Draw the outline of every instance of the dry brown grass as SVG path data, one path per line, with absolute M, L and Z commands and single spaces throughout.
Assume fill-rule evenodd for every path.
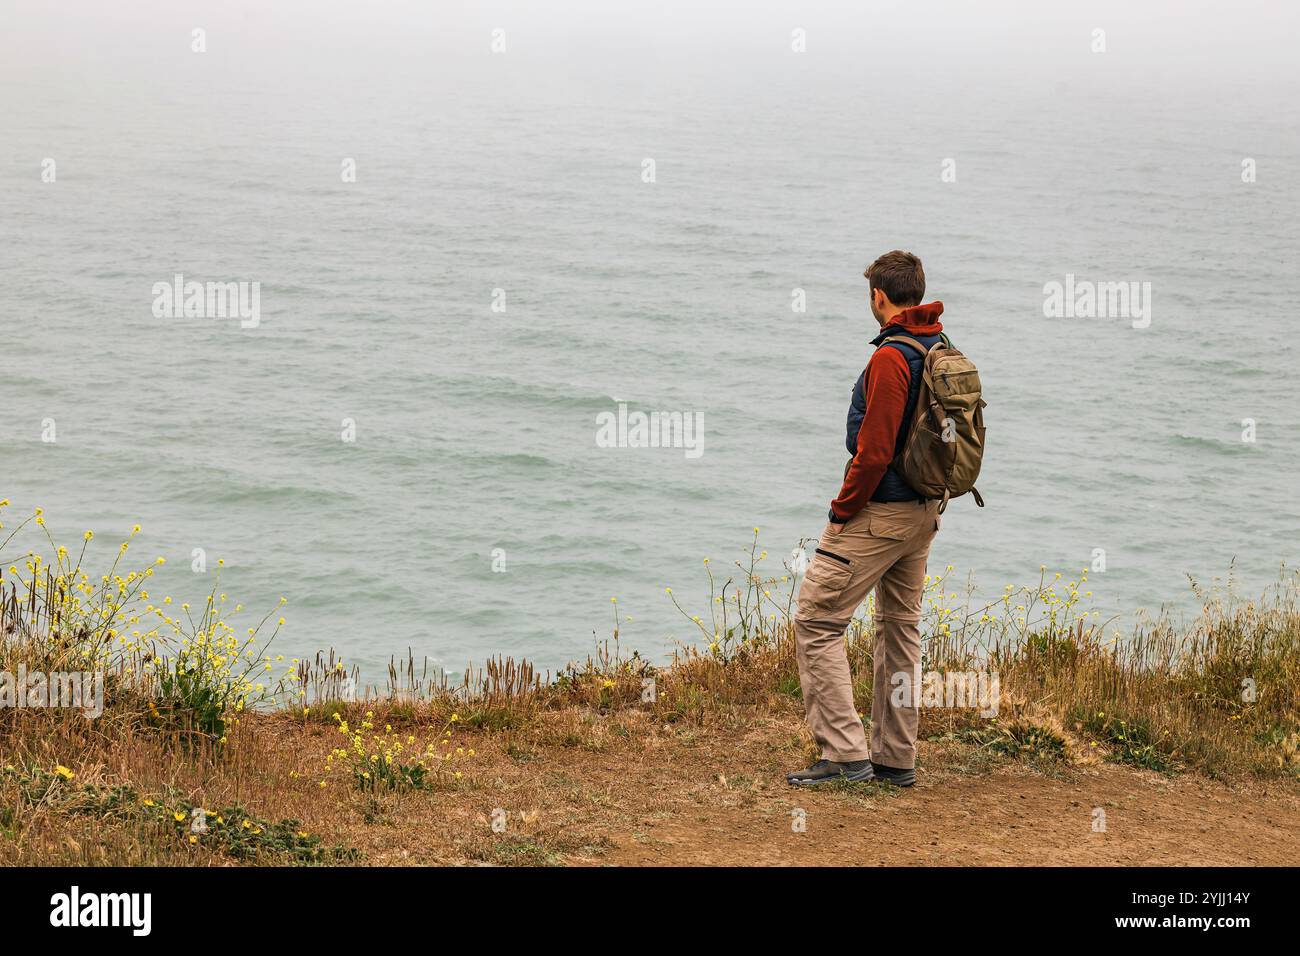
M 284 701 L 306 700 L 268 712 L 227 711 L 221 738 L 183 721 L 157 719 L 137 682 L 112 683 L 104 716 L 91 721 L 70 710 L 0 710 L 0 864 L 223 864 L 235 862 L 548 863 L 598 860 L 609 846 L 609 826 L 650 826 L 629 816 L 619 761 L 634 761 L 642 771 L 696 764 L 703 753 L 719 764 L 721 799 L 743 809 L 771 802 L 780 773 L 814 754 L 802 725 L 790 615 L 796 576 L 759 574 L 757 549 L 713 593 L 709 619 L 690 616 L 702 633 L 700 645 L 681 648 L 666 668 L 619 652 L 618 633 L 592 657 L 553 676 L 537 674 L 528 663 L 495 657 L 454 685 L 410 659 L 391 664 L 385 684 L 348 699 L 360 676 L 345 673 L 330 653 L 301 664 Z M 1242 601 L 1220 592 L 1203 595 L 1202 614 L 1186 625 L 1163 616 L 1124 638 L 1109 635 L 1081 608 L 1086 577 L 1060 585 L 1046 580 L 983 605 L 949 592 L 946 577 L 931 581 L 927 603 L 925 668 L 934 671 L 987 670 L 1000 675 L 999 713 L 991 720 L 970 708 L 924 709 L 921 728 L 931 756 L 954 773 L 982 772 L 1011 758 L 1039 770 L 1116 761 L 1167 774 L 1192 769 L 1210 776 L 1248 776 L 1292 786 L 1299 775 L 1300 578 L 1292 574 L 1258 601 Z M 329 755 L 350 739 L 339 725 L 436 740 L 460 775 L 438 772 L 409 787 L 366 789 L 327 767 Z M 191 842 L 184 828 L 122 805 L 114 793 L 171 809 L 237 807 L 268 833 L 284 818 L 309 835 L 312 847 L 256 844 L 251 855 L 207 836 Z M 0 669 L 44 666 L 76 656 L 75 630 L 64 626 L 54 642 L 37 627 L 38 585 L 25 595 L 11 588 L 0 610 Z M 873 636 L 869 610 L 848 629 L 847 644 L 861 711 L 869 714 Z M 724 755 L 733 744 L 759 766 L 729 766 Z M 491 811 L 500 806 L 510 819 L 505 836 L 492 830 Z M 875 792 L 844 799 L 875 801 Z M 339 845 L 354 855 L 328 856 Z

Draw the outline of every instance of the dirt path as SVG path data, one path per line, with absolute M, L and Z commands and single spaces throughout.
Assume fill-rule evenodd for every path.
M 650 814 L 596 861 L 605 864 L 716 865 L 916 864 L 933 865 L 1231 865 L 1254 864 L 1295 865 L 1300 858 L 1300 810 L 1293 800 L 1256 797 L 1246 800 L 1219 786 L 1182 781 L 1169 786 L 1127 769 L 1107 767 L 1097 772 L 1050 779 L 1007 768 L 978 778 L 952 779 L 895 796 L 857 797 L 846 794 L 761 795 L 750 806 L 709 806 L 664 795 L 663 809 Z M 1092 831 L 1093 807 L 1105 810 L 1106 832 Z M 806 832 L 792 832 L 794 808 L 805 810 Z
M 878 784 L 827 791 L 794 790 L 784 783 L 784 771 L 804 764 L 808 743 L 796 716 L 756 717 L 730 730 L 620 726 L 605 718 L 585 722 L 573 733 L 553 732 L 531 739 L 478 737 L 472 782 L 455 792 L 409 797 L 384 812 L 382 826 L 363 825 L 354 811 L 335 818 L 340 841 L 362 849 L 373 864 L 624 865 L 1295 865 L 1300 859 L 1300 788 L 1285 780 L 1230 785 L 1191 772 L 1172 777 L 1111 763 L 1035 768 L 964 743 L 922 740 L 918 786 L 906 791 Z M 492 830 L 494 807 L 508 815 L 502 832 Z M 1104 812 L 1104 831 L 1093 829 Z
M 661 725 L 636 711 L 607 716 L 573 710 L 546 715 L 524 730 L 457 732 L 456 745 L 472 752 L 463 778 L 451 786 L 371 794 L 356 791 L 345 776 L 320 789 L 325 760 L 340 736 L 332 726 L 268 719 L 235 757 L 180 781 L 143 778 L 139 768 L 161 766 L 147 739 L 127 739 L 102 767 L 80 767 L 79 780 L 132 780 L 142 793 L 161 794 L 174 785 L 216 807 L 237 803 L 270 820 L 291 818 L 327 843 L 355 850 L 357 862 L 373 865 L 1181 865 L 1295 865 L 1300 859 L 1300 787 L 1293 781 L 1224 783 L 1190 772 L 1172 777 L 1099 761 L 1082 767 L 1053 763 L 1037 768 L 952 739 L 921 740 L 917 787 L 904 791 L 880 784 L 811 791 L 789 788 L 783 773 L 807 762 L 811 744 L 797 713 L 750 713 L 707 726 Z M 111 827 L 84 815 L 44 813 L 14 842 L 0 842 L 9 863 L 223 865 L 231 862 L 216 850 L 202 857 L 128 821 Z M 1105 831 L 1093 829 L 1104 812 Z
M 1171 777 L 1112 764 L 1040 772 L 1012 762 L 992 761 L 976 769 L 968 765 L 969 754 L 922 747 L 933 770 L 921 773 L 917 787 L 902 791 L 879 784 L 830 792 L 794 791 L 781 784 L 781 767 L 773 764 L 754 776 L 718 777 L 719 755 L 690 751 L 634 761 L 591 761 L 580 773 L 585 785 L 609 790 L 621 811 L 615 819 L 589 821 L 608 842 L 605 851 L 591 858 L 571 857 L 566 862 L 602 865 L 1180 865 L 1296 864 L 1300 859 L 1300 797 L 1284 784 L 1235 788 L 1194 775 Z M 1105 832 L 1093 830 L 1096 808 L 1104 813 Z M 748 748 L 742 745 L 725 763 L 736 766 Z M 798 810 L 803 810 L 804 831 L 794 830 Z

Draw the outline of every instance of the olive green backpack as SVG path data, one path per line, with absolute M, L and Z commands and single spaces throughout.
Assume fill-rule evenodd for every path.
M 982 411 L 986 404 L 982 398 L 979 374 L 973 362 L 953 346 L 945 334 L 940 341 L 928 349 L 909 336 L 891 336 L 881 343 L 895 342 L 907 345 L 924 355 L 923 376 L 914 413 L 902 449 L 890 464 L 916 492 L 928 498 L 940 499 L 940 513 L 945 509 L 950 499 L 970 492 L 980 508 L 985 504 L 974 484 L 980 472 L 985 443 L 985 429 Z

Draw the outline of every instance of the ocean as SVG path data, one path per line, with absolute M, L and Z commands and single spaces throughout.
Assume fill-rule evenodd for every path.
M 1300 248 L 1300 130 L 1295 72 L 1177 59 L 1155 71 L 1136 61 L 1131 34 L 1093 55 L 1085 22 L 994 59 L 872 59 L 850 35 L 810 27 L 807 53 L 793 52 L 789 33 L 677 34 L 678 16 L 653 43 L 632 29 L 586 46 L 558 31 L 543 45 L 507 21 L 505 52 L 491 52 L 493 22 L 457 6 L 455 29 L 260 21 L 254 6 L 208 27 L 206 52 L 191 50 L 192 11 L 163 12 L 81 46 L 35 5 L 10 10 L 0 58 L 0 489 L 6 526 L 40 506 L 55 537 L 71 545 L 93 528 L 92 557 L 105 565 L 136 521 L 132 558 L 167 557 L 154 593 L 201 601 L 222 558 L 222 590 L 254 612 L 287 599 L 283 654 L 333 647 L 372 679 L 407 650 L 453 672 L 498 653 L 525 657 L 550 670 L 588 654 L 620 619 L 621 645 L 657 660 L 695 632 L 663 592 L 706 614 L 705 556 L 717 575 L 758 537 L 770 571 L 821 528 L 843 471 L 845 409 L 875 333 L 861 271 L 879 253 L 901 247 L 921 255 L 948 334 L 979 366 L 989 407 L 982 510 L 966 497 L 949 507 L 930 562 L 991 594 L 1058 569 L 1070 577 L 1105 553 L 1105 571 L 1089 575 L 1096 608 L 1123 628 L 1160 606 L 1195 613 L 1190 584 L 1228 576 L 1251 596 L 1298 562 L 1300 429 L 1294 409 Z M 156 286 L 198 281 L 258 284 L 257 325 L 231 317 L 155 314 Z M 604 447 L 599 421 L 622 406 L 697 423 L 700 449 Z M 1049 284 L 1125 283 L 1146 314 L 1045 315 Z

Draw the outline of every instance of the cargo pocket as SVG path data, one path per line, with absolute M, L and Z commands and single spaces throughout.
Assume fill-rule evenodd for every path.
M 847 558 L 829 551 L 818 548 L 805 576 L 798 595 L 799 615 L 809 619 L 832 617 L 839 610 L 840 598 L 851 577 L 851 568 Z

